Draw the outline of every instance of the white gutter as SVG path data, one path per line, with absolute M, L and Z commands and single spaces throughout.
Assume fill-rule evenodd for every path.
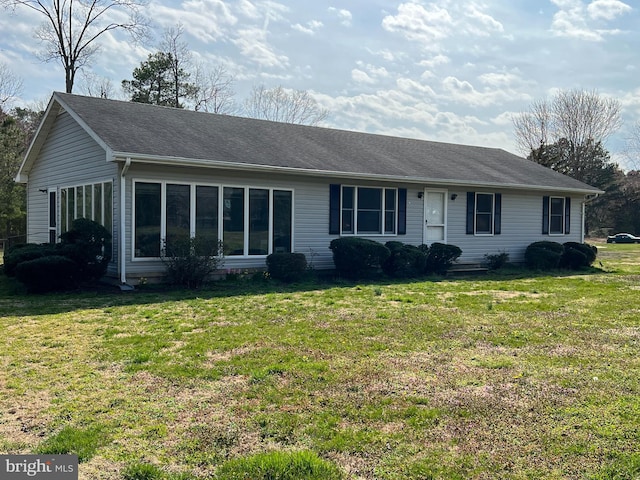
M 589 195 L 603 192 L 577 188 L 557 187 L 541 185 L 540 186 L 525 184 L 497 183 L 477 182 L 468 180 L 464 181 L 453 179 L 439 179 L 427 177 L 413 177 L 397 175 L 373 174 L 288 167 L 201 159 L 193 159 L 181 157 L 165 157 L 153 155 L 131 154 L 124 152 L 113 152 L 113 161 L 123 160 L 135 156 L 136 163 L 146 163 L 176 167 L 185 166 L 205 168 L 212 168 L 238 170 L 249 170 L 254 172 L 281 173 L 327 177 L 347 177 L 353 179 L 380 181 L 387 181 L 407 183 L 425 183 L 433 186 L 452 187 L 476 187 L 541 191 L 554 191 Z
M 125 206 L 126 198 L 126 175 L 131 164 L 131 158 L 127 157 L 122 169 L 120 177 L 120 233 L 119 231 L 120 243 L 119 255 L 120 263 L 120 281 L 122 285 L 126 285 L 126 239 L 125 235 L 126 227 L 126 210 Z

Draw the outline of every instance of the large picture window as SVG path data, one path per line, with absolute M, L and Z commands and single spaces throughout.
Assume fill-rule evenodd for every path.
M 161 248 L 161 185 L 156 183 L 136 183 L 135 190 L 135 223 L 134 246 L 136 257 L 159 257 Z
M 224 225 L 222 238 L 224 251 L 225 255 L 244 255 L 245 218 L 244 197 L 244 188 L 237 188 L 225 187 L 223 198 L 223 225 Z
M 396 235 L 396 227 L 398 220 L 398 189 L 392 188 L 360 187 L 356 186 L 341 186 L 341 199 L 340 216 L 341 234 L 378 235 Z
M 190 186 L 178 184 L 167 184 L 166 189 L 166 248 L 170 249 L 173 242 L 190 238 L 190 209 L 191 205 L 190 192 Z
M 169 247 L 173 238 L 183 238 L 195 235 L 214 245 L 221 239 L 226 256 L 265 256 L 273 252 L 292 252 L 293 191 L 276 189 L 165 183 L 136 181 L 134 185 L 135 238 L 134 257 L 139 258 L 155 258 L 161 255 L 163 241 Z
M 113 209 L 113 198 L 112 181 L 89 184 L 72 187 L 65 187 L 60 189 L 60 233 L 63 233 L 71 229 L 73 220 L 80 218 L 86 218 L 97 222 L 104 226 L 109 233 L 112 233 Z

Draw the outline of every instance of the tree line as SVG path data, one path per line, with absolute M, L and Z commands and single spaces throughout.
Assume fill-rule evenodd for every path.
M 616 162 L 612 161 L 610 153 L 605 146 L 607 139 L 621 127 L 621 106 L 618 100 L 601 96 L 597 92 L 576 89 L 558 92 L 553 98 L 535 101 L 528 110 L 514 117 L 513 122 L 516 141 L 521 151 L 528 159 L 600 189 L 605 192 L 589 202 L 586 211 L 586 227 L 588 235 L 601 237 L 616 232 L 640 233 L 640 171 L 634 168 L 625 173 Z M 640 156 L 640 122 L 633 129 L 633 136 L 628 140 L 626 154 L 632 165 Z

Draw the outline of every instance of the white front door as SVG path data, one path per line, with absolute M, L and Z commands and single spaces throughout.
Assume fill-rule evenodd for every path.
M 424 194 L 424 231 L 423 238 L 425 244 L 429 245 L 435 242 L 446 243 L 447 233 L 446 221 L 447 217 L 447 190 L 433 190 L 425 189 Z

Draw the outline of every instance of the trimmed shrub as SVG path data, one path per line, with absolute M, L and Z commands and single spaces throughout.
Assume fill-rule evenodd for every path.
M 461 255 L 462 251 L 458 246 L 436 242 L 429 246 L 423 245 L 419 247 L 422 251 L 427 251 L 427 256 L 425 270 L 426 273 L 433 273 L 442 275 L 446 273 L 456 259 L 457 260 Z
M 64 290 L 68 290 L 77 287 L 78 283 L 78 268 L 76 263 L 72 260 L 64 256 L 58 255 L 49 255 L 19 263 L 16 267 L 15 272 L 15 277 L 26 286 L 28 291 L 34 293 L 41 293 L 49 291 Z
M 57 253 L 56 252 L 56 246 L 52 244 L 18 244 L 5 251 L 4 258 L 4 271 L 7 276 L 15 276 L 16 266 L 21 263 Z
M 289 283 L 301 280 L 307 270 L 307 263 L 305 255 L 301 253 L 273 253 L 267 256 L 266 261 L 267 266 L 270 277 L 277 280 Z
M 560 264 L 561 267 L 576 270 L 591 266 L 596 259 L 597 255 L 597 247 L 585 243 L 571 242 L 567 242 L 563 244 L 564 249 Z
M 384 245 L 391 251 L 389 256 L 382 266 L 383 271 L 390 276 L 398 278 L 414 277 L 423 274 L 426 266 L 427 258 L 427 254 L 415 246 L 405 244 L 395 241 L 390 241 Z
M 333 260 L 338 274 L 347 278 L 354 279 L 368 276 L 377 271 L 384 263 L 390 255 L 389 249 L 380 243 L 375 241 L 358 237 L 344 237 L 332 240 L 329 247 L 333 253 Z
M 487 266 L 490 271 L 494 271 L 504 267 L 508 263 L 509 259 L 509 253 L 505 252 L 494 254 L 485 254 L 484 256 Z
M 525 251 L 525 261 L 528 268 L 536 270 L 551 270 L 559 267 L 564 250 L 564 246 L 556 242 L 546 241 L 538 241 L 529 245 Z
M 207 238 L 199 237 L 187 238 L 179 237 L 171 240 L 164 248 L 162 259 L 166 267 L 167 279 L 170 284 L 183 286 L 191 289 L 200 288 L 208 277 L 220 267 L 224 260 L 222 242 L 211 241 Z
M 83 282 L 96 280 L 104 276 L 111 257 L 111 235 L 105 227 L 94 221 L 82 217 L 73 221 L 71 229 L 60 236 L 61 241 L 59 254 L 64 255 L 77 263 L 79 280 Z

